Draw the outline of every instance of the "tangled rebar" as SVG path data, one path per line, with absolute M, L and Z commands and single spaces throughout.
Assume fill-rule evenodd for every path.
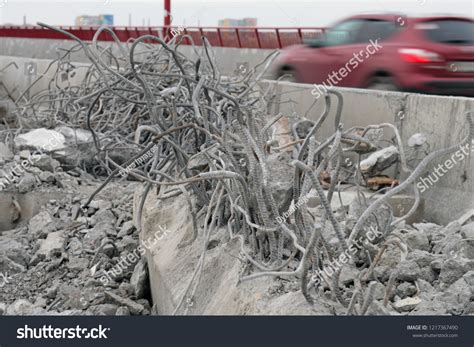
M 408 168 L 397 127 L 387 124 L 344 130 L 342 121 L 343 97 L 338 91 L 330 90 L 324 98 L 325 110 L 304 137 L 277 148 L 273 127 L 284 115 L 270 115 L 268 105 L 275 92 L 273 88 L 258 84 L 278 53 L 271 53 L 263 62 L 240 77 L 223 77 L 219 71 L 211 47 L 204 37 L 202 49 L 193 48 L 197 58 L 193 61 L 180 52 L 182 36 L 168 39 L 147 35 L 123 45 L 107 27 L 99 28 L 90 44 L 65 31 L 42 24 L 39 25 L 61 33 L 77 42 L 76 46 L 64 52 L 51 66 L 58 70 L 47 89 L 28 98 L 25 91 L 18 100 L 20 123 L 17 132 L 23 129 L 22 119 L 33 119 L 39 124 L 50 126 L 66 125 L 76 128 L 88 129 L 92 133 L 97 165 L 91 168 L 94 173 L 108 176 L 85 204 L 84 209 L 104 187 L 115 178 L 127 176 L 143 181 L 145 185 L 138 210 L 137 227 L 141 229 L 141 215 L 147 195 L 155 185 L 161 200 L 183 195 L 192 216 L 193 236 L 179 246 L 190 246 L 202 232 L 204 243 L 198 264 L 174 312 L 182 312 L 184 302 L 191 300 L 197 289 L 210 236 L 225 225 L 231 237 L 240 239 L 242 257 L 256 270 L 240 279 L 244 281 L 263 276 L 293 276 L 301 281 L 301 291 L 309 303 L 314 302 L 316 292 L 326 285 L 349 314 L 366 314 L 374 297 L 374 280 L 370 277 L 373 268 L 388 244 L 395 242 L 388 237 L 393 228 L 412 213 L 416 206 L 405 216 L 376 227 L 384 231 L 375 248 L 378 255 L 373 262 L 365 249 L 353 254 L 347 264 L 359 272 L 352 291 L 340 287 L 339 282 L 342 267 L 335 271 L 332 280 L 323 276 L 324 285 L 314 279 L 314 274 L 352 249 L 354 242 L 362 231 L 366 232 L 371 218 L 375 220 L 391 195 L 409 188 L 430 161 L 453 150 L 458 146 L 432 153 L 414 170 Z M 338 191 L 344 155 L 350 151 L 360 155 L 379 148 L 367 135 L 368 130 L 389 127 L 395 132 L 403 170 L 410 173 L 407 180 L 374 201 L 366 201 L 365 209 L 351 230 L 347 230 L 346 215 L 335 215 L 330 202 Z M 275 155 L 294 168 L 287 200 L 278 200 L 269 166 Z M 76 69 L 71 56 L 80 49 L 91 60 L 81 84 L 75 85 L 68 81 Z M 337 105 L 333 135 L 325 138 L 317 133 L 327 120 L 334 101 Z M 97 38 L 106 31 L 114 38 L 119 54 L 114 54 L 110 48 L 101 48 Z M 316 191 L 322 210 L 318 217 L 307 204 L 305 198 L 312 188 Z M 330 182 L 326 194 L 321 179 L 322 172 L 330 172 Z M 474 126 L 469 114 L 470 134 L 463 144 L 472 141 Z M 325 236 L 329 229 L 335 236 L 338 244 L 330 243 Z M 298 265 L 294 271 L 287 271 L 290 260 L 296 260 Z M 203 230 L 198 230 L 198 218 L 204 214 Z M 357 164 L 353 173 L 355 178 L 363 176 Z M 292 206 L 298 206 L 292 215 L 285 214 Z M 125 153 L 126 160 L 120 160 L 117 152 Z

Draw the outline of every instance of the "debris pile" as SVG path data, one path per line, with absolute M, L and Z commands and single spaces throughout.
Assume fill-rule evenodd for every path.
M 140 254 L 136 250 L 139 246 L 138 233 L 131 220 L 132 205 L 134 185 L 116 183 L 104 192 L 108 200 L 95 200 L 89 207 L 83 216 L 74 221 L 74 216 L 89 192 L 93 191 L 99 182 L 87 177 L 78 177 L 70 176 L 68 185 L 71 190 L 67 191 L 43 184 L 27 194 L 27 199 L 38 199 L 35 193 L 56 198 L 43 201 L 39 212 L 27 222 L 19 222 L 16 228 L 3 232 L 0 236 L 0 271 L 6 279 L 0 286 L 0 307 L 4 306 L 6 314 L 19 315 L 61 314 L 66 315 L 108 315 L 149 314 L 151 310 L 149 295 L 147 271 Z M 63 172 L 56 172 L 55 177 L 69 176 Z M 33 177 L 39 177 L 32 172 Z

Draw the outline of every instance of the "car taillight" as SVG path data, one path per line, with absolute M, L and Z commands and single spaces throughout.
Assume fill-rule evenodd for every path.
M 404 60 L 411 63 L 423 63 L 442 62 L 443 58 L 439 54 L 422 49 L 403 48 L 405 49 L 399 49 L 398 51 L 402 58 Z

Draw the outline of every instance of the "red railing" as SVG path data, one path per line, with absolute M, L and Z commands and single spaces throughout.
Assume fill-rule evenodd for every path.
M 206 36 L 212 46 L 227 47 L 272 49 L 285 47 L 290 45 L 302 43 L 304 39 L 316 38 L 324 32 L 325 28 L 317 27 L 282 27 L 278 28 L 264 27 L 168 27 L 169 36 L 177 36 L 186 35 L 183 41 L 184 44 L 190 44 L 192 39 L 196 45 L 202 45 L 202 36 Z M 51 30 L 36 26 L 0 26 L 0 37 L 43 39 L 69 39 L 62 34 Z M 111 27 L 122 43 L 146 34 L 159 35 L 164 32 L 163 27 Z M 91 41 L 98 27 L 80 27 L 62 26 L 60 28 L 73 34 L 82 40 Z M 100 35 L 99 40 L 104 41 L 112 41 L 111 34 L 104 32 Z

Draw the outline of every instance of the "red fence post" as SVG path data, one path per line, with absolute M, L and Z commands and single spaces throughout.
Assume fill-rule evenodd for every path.
M 163 35 L 163 40 L 164 40 L 168 32 L 168 30 L 171 24 L 171 0 L 164 0 L 164 16 Z
M 203 37 L 204 35 L 202 27 L 200 27 L 199 30 L 200 35 L 201 37 L 200 38 L 202 43 L 204 41 Z
M 184 28 L 183 34 L 185 37 L 185 43 L 186 45 L 190 45 L 191 42 L 188 36 L 188 33 L 186 28 Z
M 217 31 L 219 41 L 220 47 L 223 47 L 223 43 L 220 29 L 218 26 Z
M 281 39 L 280 37 L 279 28 L 276 28 L 276 33 L 278 44 L 278 48 L 280 48 L 281 50 L 282 46 Z
M 239 28 L 235 28 L 236 34 L 238 45 L 239 48 L 242 48 L 240 37 L 239 32 Z
M 255 33 L 257 42 L 258 48 L 262 48 L 261 46 L 259 34 L 258 28 L 255 28 Z

